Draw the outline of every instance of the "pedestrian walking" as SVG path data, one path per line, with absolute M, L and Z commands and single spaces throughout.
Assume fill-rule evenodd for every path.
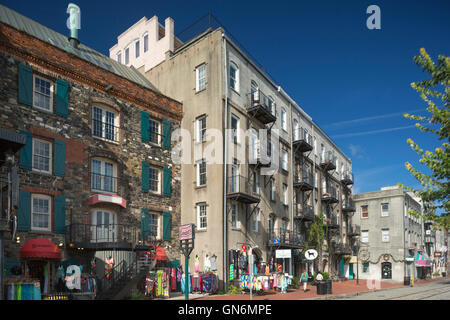
M 303 289 L 305 293 L 307 289 L 308 276 L 309 278 L 307 271 L 305 270 L 301 275 L 301 282 L 303 285 Z

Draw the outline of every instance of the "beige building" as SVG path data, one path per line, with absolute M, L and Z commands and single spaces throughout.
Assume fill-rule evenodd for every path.
M 135 62 L 135 58 L 129 57 L 128 64 L 137 68 L 163 93 L 183 103 L 183 118 L 181 127 L 190 133 L 189 137 L 183 136 L 182 141 L 191 147 L 183 149 L 182 154 L 188 161 L 182 165 L 182 213 L 181 224 L 196 224 L 195 247 L 191 255 L 191 271 L 196 255 L 200 260 L 200 270 L 206 256 L 217 256 L 217 270 L 220 280 L 228 279 L 231 250 L 242 250 L 242 244 L 252 249 L 258 263 L 284 262 L 285 271 L 298 276 L 305 267 L 328 271 L 337 275 L 339 260 L 351 258 L 350 235 L 356 235 L 351 224 L 351 214 L 354 210 L 351 200 L 351 187 L 353 180 L 351 161 L 313 121 L 306 113 L 258 64 L 222 26 L 213 23 L 192 33 L 192 38 L 180 40 L 173 35 L 173 21 L 166 18 L 166 30 L 158 22 L 154 16 L 150 25 L 145 17 L 118 37 L 118 44 L 110 49 L 110 57 L 117 59 L 117 52 L 136 52 L 136 39 L 144 40 L 144 33 L 165 35 L 156 40 L 167 45 L 151 47 L 145 52 L 139 52 L 141 61 L 151 61 L 150 65 Z M 302 253 L 306 244 L 308 227 L 319 213 L 324 213 L 328 232 L 322 255 L 315 265 L 307 264 Z M 291 249 L 291 259 L 275 259 L 276 249 Z M 142 23 L 153 29 L 143 30 Z M 185 38 L 189 30 L 182 33 Z

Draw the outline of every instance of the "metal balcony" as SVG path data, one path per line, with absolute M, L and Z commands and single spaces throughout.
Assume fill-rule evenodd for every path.
M 250 148 L 249 163 L 251 165 L 255 165 L 259 167 L 270 167 L 272 162 L 271 153 L 260 141 L 258 141 L 252 146 L 251 144 Z
M 347 235 L 350 237 L 354 237 L 359 236 L 361 231 L 360 232 L 360 227 L 361 226 L 352 224 L 353 225 L 348 225 L 347 231 Z
M 248 178 L 239 175 L 235 175 L 228 178 L 227 189 L 227 197 L 228 199 L 237 201 L 248 204 L 256 203 L 260 203 L 260 196 L 259 192 L 255 192 L 253 184 Z
M 295 128 L 293 132 L 293 149 L 297 152 L 308 152 L 313 150 L 313 143 L 312 136 L 308 133 L 306 129 L 302 128 Z
M 117 193 L 118 191 L 118 182 L 119 182 L 117 177 L 100 174 L 92 172 L 91 173 L 91 190 L 95 192 L 96 191 L 113 193 Z
M 345 185 L 353 185 L 354 181 L 354 176 L 352 172 L 347 172 L 349 171 L 345 172 L 344 172 L 341 177 L 341 183 Z
M 300 171 L 302 172 L 296 172 L 294 175 L 293 188 L 297 188 L 301 191 L 308 191 L 313 190 L 314 186 L 314 181 L 312 173 L 308 170 L 303 170 Z
M 294 217 L 294 219 L 296 219 L 304 221 L 314 221 L 315 217 L 314 210 L 312 206 L 308 205 L 297 204 L 296 209 L 296 214 Z
M 321 160 L 320 165 L 322 169 L 328 171 L 336 169 L 336 156 L 331 152 L 333 151 L 327 151 L 326 153 L 321 156 Z
M 303 248 L 305 241 L 304 236 L 299 233 L 290 231 L 285 229 L 280 228 L 275 231 L 270 233 L 269 234 L 269 240 L 268 247 L 276 247 L 283 248 L 281 247 L 290 248 Z
M 332 214 L 329 214 L 325 217 L 324 218 L 323 223 L 329 227 L 327 228 L 339 228 L 339 225 L 337 217 L 335 214 L 331 213 Z
M 338 203 L 339 201 L 337 197 L 337 190 L 336 188 L 332 186 L 327 186 L 329 187 L 324 190 L 322 188 L 322 193 L 321 197 L 322 201 L 323 201 L 329 204 Z
M 353 200 L 354 199 L 347 199 L 342 205 L 342 211 L 345 212 L 355 212 L 356 210 L 355 204 Z
M 249 116 L 259 121 L 264 124 L 268 124 L 276 121 L 277 117 L 276 116 L 276 107 L 274 103 L 260 90 L 255 91 L 247 94 L 247 112 Z
M 338 255 L 351 255 L 352 253 L 352 251 L 350 245 L 346 243 L 337 243 L 333 246 L 334 248 L 334 253 Z

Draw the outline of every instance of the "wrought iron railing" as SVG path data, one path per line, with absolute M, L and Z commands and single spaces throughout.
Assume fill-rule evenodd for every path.
M 342 173 L 341 181 L 352 182 L 353 184 L 354 180 L 354 174 L 352 172 L 346 171 Z
M 360 225 L 349 224 L 347 228 L 347 234 L 351 236 L 353 236 L 360 235 L 361 231 Z
M 267 145 L 266 146 L 259 140 L 254 142 L 254 144 L 250 146 L 249 163 L 252 164 L 260 163 L 265 164 L 270 164 L 271 162 L 271 151 Z
M 118 191 L 118 177 L 117 177 L 91 172 L 91 190 L 96 191 L 104 191 L 113 193 L 117 193 Z
M 297 183 L 306 183 L 312 186 L 314 186 L 314 180 L 312 172 L 309 170 L 308 170 L 303 169 L 298 172 L 298 171 L 295 172 L 294 177 L 294 184 Z
M 110 123 L 104 122 L 100 120 L 92 119 L 92 133 L 94 137 L 102 138 L 103 139 L 112 141 L 117 142 L 119 141 L 119 130 L 120 128 Z
M 257 106 L 262 108 L 267 112 L 273 115 L 276 115 L 276 104 L 270 99 L 260 90 L 259 89 L 255 91 L 247 94 L 248 107 L 249 109 Z
M 312 135 L 308 133 L 308 131 L 304 128 L 298 127 L 293 130 L 293 140 L 294 142 L 299 141 L 303 141 L 307 143 L 312 146 L 313 142 L 312 137 Z
M 338 219 L 335 213 L 330 213 L 325 216 L 324 217 L 324 224 L 326 224 L 330 226 L 337 226 L 338 224 Z
M 347 199 L 347 200 L 343 202 L 342 206 L 344 210 L 354 210 L 355 208 L 355 204 L 353 199 Z
M 254 197 L 260 197 L 260 193 L 259 192 L 255 192 L 255 189 L 252 181 L 251 181 L 246 177 L 238 175 L 234 175 L 228 178 L 227 190 L 227 194 L 241 193 L 244 194 L 250 195 Z
M 337 200 L 337 191 L 336 187 L 332 186 L 333 185 L 328 185 L 327 187 L 322 189 L 322 198 L 336 198 Z
M 270 244 L 283 244 L 299 246 L 304 244 L 305 240 L 303 235 L 297 232 L 294 232 L 286 229 L 280 228 L 278 230 L 274 231 L 269 234 L 270 242 Z
M 315 216 L 313 207 L 309 205 L 299 204 L 297 206 L 297 217 L 306 218 L 312 220 L 314 220 Z
M 335 166 L 336 164 L 336 157 L 333 153 L 332 151 L 327 151 L 321 155 L 321 164 L 331 164 Z

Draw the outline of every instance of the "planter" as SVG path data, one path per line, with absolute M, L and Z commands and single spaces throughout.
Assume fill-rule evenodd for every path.
M 332 294 L 332 280 L 324 280 L 326 284 L 326 293 L 328 294 Z
M 446 272 L 442 272 L 442 277 L 446 277 Z
M 323 295 L 327 294 L 327 283 L 323 281 L 317 283 L 317 294 L 319 295 Z
M 404 277 L 404 284 L 405 286 L 409 286 L 410 284 L 411 278 L 409 277 Z

